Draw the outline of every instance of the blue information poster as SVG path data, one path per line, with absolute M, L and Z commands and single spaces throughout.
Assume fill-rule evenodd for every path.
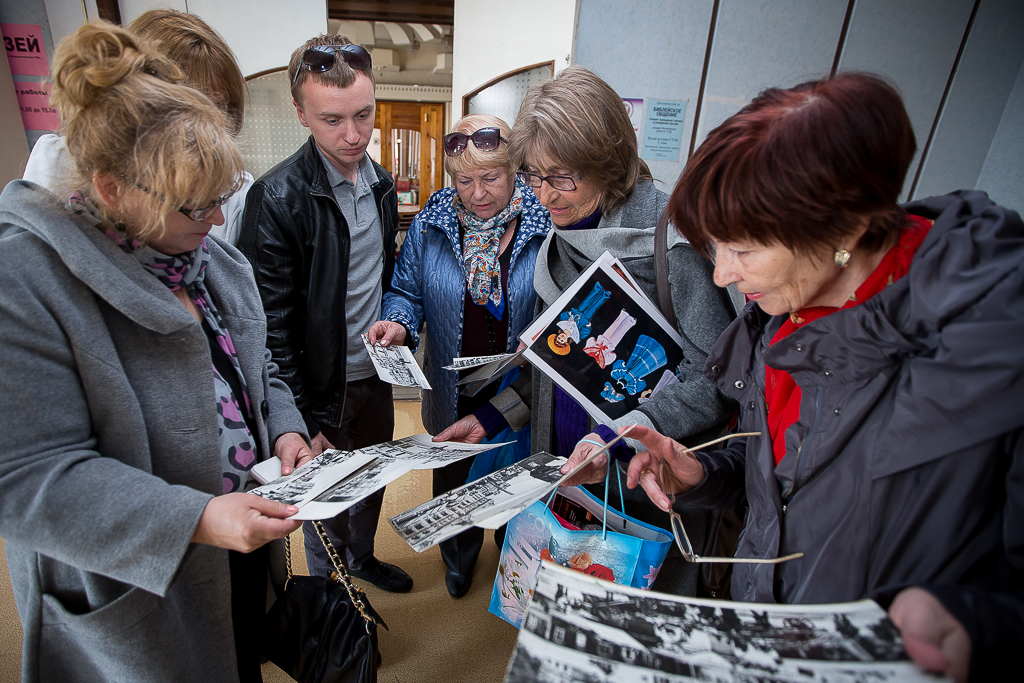
M 649 100 L 643 147 L 641 154 L 642 158 L 652 160 L 679 161 L 687 102 Z

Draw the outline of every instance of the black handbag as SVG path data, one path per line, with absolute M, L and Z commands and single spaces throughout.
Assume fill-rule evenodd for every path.
M 377 625 L 387 626 L 353 582 L 321 523 L 317 521 L 314 525 L 336 568 L 329 578 L 313 576 L 292 576 L 290 540 L 285 537 L 288 580 L 283 593 L 267 612 L 260 653 L 299 683 L 376 683 L 379 660 Z

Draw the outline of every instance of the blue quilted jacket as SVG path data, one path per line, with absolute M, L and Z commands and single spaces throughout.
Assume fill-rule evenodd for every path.
M 446 188 L 433 194 L 411 225 L 397 260 L 390 290 L 383 298 L 382 318 L 403 324 L 409 332 L 407 342 L 415 351 L 424 323 L 430 328 L 429 341 L 426 352 L 424 372 L 433 389 L 423 392 L 422 415 L 425 428 L 434 435 L 457 420 L 457 372 L 442 369 L 461 352 L 466 284 L 458 222 L 453 203 L 456 193 L 455 188 Z M 550 216 L 531 190 L 517 181 L 523 200 L 518 232 L 512 248 L 505 308 L 509 321 L 506 353 L 518 348 L 518 336 L 533 319 L 536 296 L 533 286 L 534 266 L 538 251 L 551 226 Z

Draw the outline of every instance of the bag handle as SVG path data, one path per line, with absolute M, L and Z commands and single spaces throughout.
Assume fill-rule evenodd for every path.
M 336 570 L 330 574 L 330 579 L 343 585 L 346 589 L 353 604 L 365 621 L 366 633 L 371 634 L 371 624 L 375 623 L 373 618 L 368 614 L 365 604 L 359 595 L 358 591 L 336 549 L 320 521 L 316 519 L 313 523 L 320 539 L 326 550 Z M 289 581 L 293 578 L 290 536 L 285 536 L 287 580 Z
M 624 497 L 622 489 L 621 474 L 617 461 L 612 458 L 609 451 L 609 461 L 606 470 L 604 500 L 602 532 L 602 540 L 606 540 L 607 528 L 607 520 L 609 491 L 610 471 L 614 466 L 617 476 L 618 488 L 620 499 L 620 510 L 625 516 Z
M 659 308 L 673 328 L 678 328 L 677 321 L 672 303 L 668 280 L 668 234 L 669 212 L 667 205 L 660 216 L 655 230 L 654 243 L 654 256 L 656 291 Z

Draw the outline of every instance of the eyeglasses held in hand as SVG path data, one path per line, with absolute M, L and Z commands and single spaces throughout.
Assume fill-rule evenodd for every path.
M 443 148 L 446 155 L 453 157 L 461 155 L 466 149 L 470 140 L 479 151 L 493 151 L 499 148 L 501 142 L 509 142 L 500 135 L 500 129 L 496 127 L 488 127 L 479 129 L 470 135 L 459 132 L 451 133 L 443 137 Z
M 366 49 L 359 45 L 346 44 L 344 45 L 336 45 L 318 46 L 305 50 L 302 55 L 291 84 L 294 86 L 302 67 L 314 73 L 324 73 L 331 70 L 336 64 L 336 55 L 340 53 L 346 64 L 356 70 L 366 70 L 371 68 L 371 58 Z
M 670 508 L 669 512 L 672 531 L 677 545 L 685 560 L 694 563 L 731 563 L 754 564 L 777 564 L 805 556 L 802 552 L 774 558 L 703 557 L 695 552 L 687 535 L 681 516 L 674 510 L 675 496 L 668 490 L 675 490 L 675 486 L 667 488 L 666 483 L 675 483 L 671 470 L 667 465 L 665 460 L 661 460 L 659 465 L 658 484 L 670 501 Z M 721 440 L 717 438 L 715 441 L 690 449 L 691 451 Z M 734 434 L 726 438 L 732 438 L 742 435 Z
M 239 180 L 234 187 L 228 192 L 202 207 L 189 208 L 183 206 L 176 210 L 186 216 L 191 220 L 197 222 L 201 222 L 213 215 L 217 209 L 228 201 L 238 190 L 241 184 Z M 145 186 L 117 172 L 118 176 L 125 180 L 144 192 L 164 202 L 164 197 L 153 192 Z
M 537 174 L 526 172 L 520 172 L 516 175 L 522 182 L 532 188 L 539 188 L 545 180 L 550 186 L 556 190 L 567 192 L 576 190 L 577 186 L 575 182 L 581 176 L 561 175 L 556 175 L 542 176 Z

